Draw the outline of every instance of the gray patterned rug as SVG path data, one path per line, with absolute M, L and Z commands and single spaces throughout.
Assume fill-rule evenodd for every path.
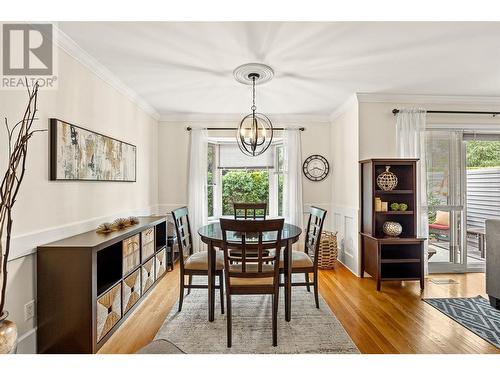
M 320 309 L 315 308 L 313 292 L 308 293 L 304 287 L 294 287 L 292 291 L 292 322 L 286 322 L 284 318 L 284 304 L 283 289 L 280 290 L 280 302 L 278 316 L 278 347 L 272 347 L 271 310 L 271 296 L 232 296 L 233 315 L 233 346 L 229 350 L 226 346 L 226 315 L 220 315 L 219 294 L 216 290 L 216 310 L 214 322 L 207 322 L 207 290 L 192 290 L 190 295 L 185 296 L 182 312 L 177 312 L 178 306 L 176 302 L 155 338 L 168 340 L 187 353 L 249 353 L 254 354 L 277 353 L 287 354 L 308 353 L 359 353 L 358 349 L 320 295 Z
M 485 340 L 489 342 L 500 349 L 500 310 L 493 308 L 485 298 L 479 296 L 471 298 L 427 298 L 423 300 L 435 308 Z

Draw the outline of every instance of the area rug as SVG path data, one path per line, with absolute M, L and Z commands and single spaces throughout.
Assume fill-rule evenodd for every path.
M 292 318 L 290 322 L 285 322 L 283 293 L 280 293 L 280 301 L 278 317 L 278 347 L 272 347 L 271 296 L 232 296 L 233 322 L 232 348 L 226 347 L 226 315 L 220 314 L 220 298 L 216 292 L 215 322 L 208 322 L 208 312 L 207 290 L 193 290 L 184 299 L 182 310 L 179 314 L 177 302 L 173 307 L 155 338 L 168 340 L 187 353 L 282 354 L 315 353 L 359 353 L 358 349 L 320 295 L 320 309 L 316 309 L 312 291 L 307 293 L 306 288 L 296 287 L 292 290 Z
M 427 298 L 423 300 L 435 308 L 485 340 L 489 342 L 500 349 L 500 310 L 495 309 L 489 304 L 488 300 L 480 296 L 470 298 Z

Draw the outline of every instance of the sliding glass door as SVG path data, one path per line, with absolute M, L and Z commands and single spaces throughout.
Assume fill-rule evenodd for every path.
M 428 130 L 426 134 L 426 154 L 429 224 L 429 240 L 428 244 L 429 256 L 429 273 L 456 272 L 465 272 L 467 265 L 466 247 L 464 245 L 466 239 L 465 216 L 465 149 L 462 130 Z
M 484 272 L 487 249 L 485 238 L 485 219 L 500 219 L 500 134 L 485 130 L 430 129 L 426 133 L 426 156 L 429 222 L 429 273 L 454 272 Z

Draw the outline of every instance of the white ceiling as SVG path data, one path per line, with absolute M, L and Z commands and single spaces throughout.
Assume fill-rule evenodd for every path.
M 162 115 L 181 114 L 222 114 L 249 112 L 251 93 L 250 88 L 236 82 L 232 75 L 233 68 L 250 61 L 269 64 L 276 72 L 272 81 L 257 87 L 257 104 L 259 111 L 266 113 L 291 114 L 329 115 L 355 92 L 448 95 L 500 96 L 500 23 L 451 22 L 343 22 L 321 23 L 261 22 L 216 22 L 212 23 L 165 22 L 61 22 L 58 27 L 82 48 L 107 68 Z

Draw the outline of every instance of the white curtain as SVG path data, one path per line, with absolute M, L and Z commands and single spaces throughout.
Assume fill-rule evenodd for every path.
M 190 223 L 192 234 L 194 251 L 200 251 L 202 244 L 197 233 L 198 229 L 202 226 L 207 224 L 208 218 L 207 187 L 207 172 L 208 134 L 206 129 L 192 129 L 190 132 L 190 152 L 189 167 L 188 190 L 188 207 Z
M 398 155 L 403 158 L 418 158 L 417 169 L 417 188 L 418 192 L 417 199 L 417 236 L 421 238 L 428 238 L 428 219 L 427 196 L 426 150 L 425 139 L 426 117 L 426 111 L 422 109 L 401 109 L 397 115 L 397 124 L 396 122 Z M 425 263 L 425 274 L 428 274 L 428 244 L 426 240 L 424 257 Z
M 303 229 L 303 206 L 302 183 L 302 163 L 301 140 L 301 131 L 297 129 L 284 130 L 283 142 L 284 148 L 284 183 L 283 206 L 283 210 L 286 222 L 296 225 Z

